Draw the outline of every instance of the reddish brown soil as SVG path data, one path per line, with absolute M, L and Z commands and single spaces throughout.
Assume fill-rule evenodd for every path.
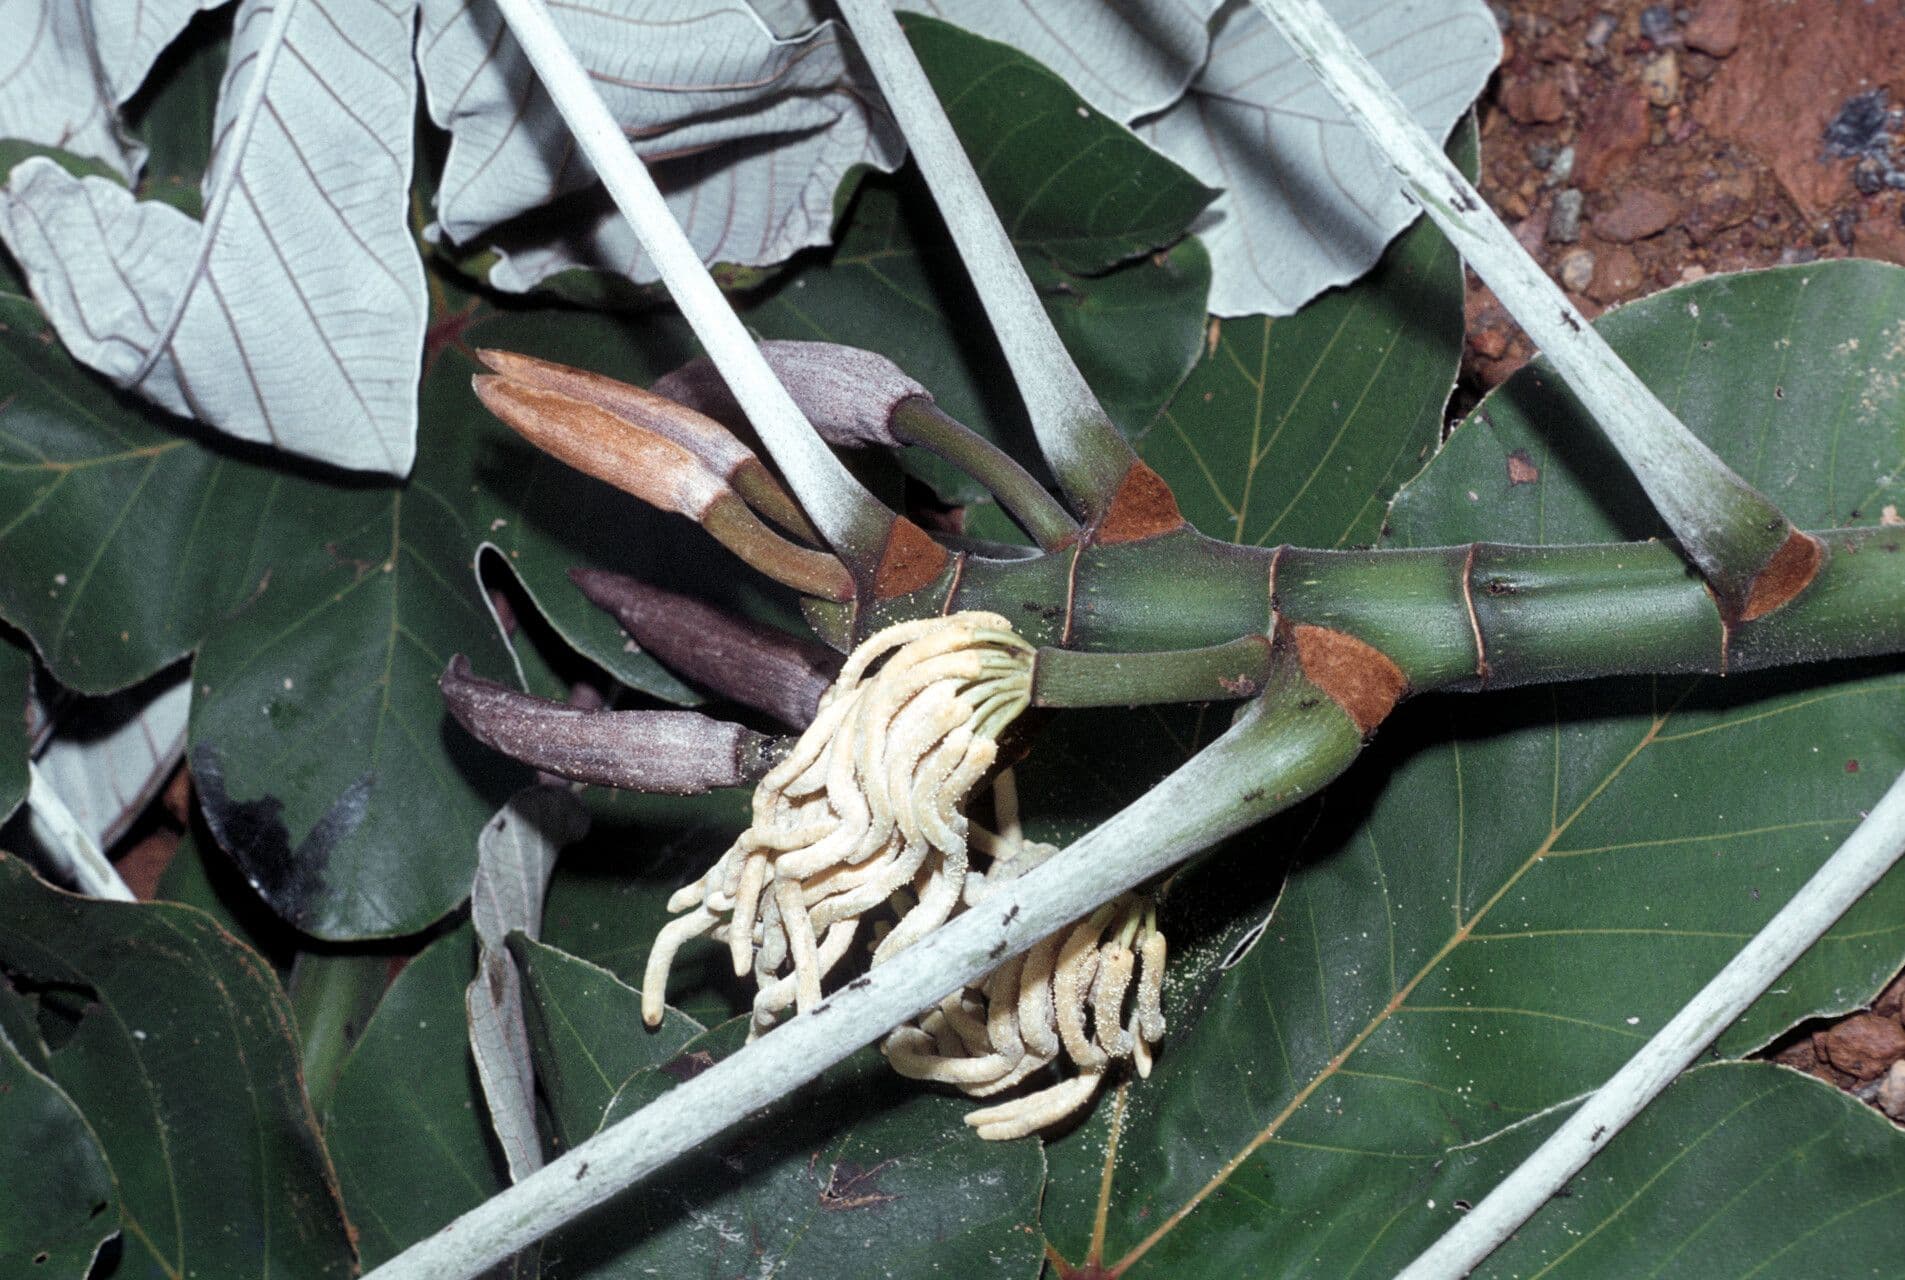
M 1587 314 L 1710 273 L 1853 255 L 1905 263 L 1905 121 L 1884 119 L 1887 109 L 1905 106 L 1905 5 L 1889 0 L 1700 0 L 1651 5 L 1632 0 L 1510 0 L 1495 5 L 1505 31 L 1505 63 L 1481 105 L 1482 193 Z M 1527 358 L 1530 345 L 1489 292 L 1477 288 L 1469 300 L 1470 339 L 1465 371 L 1477 391 L 1494 385 Z M 1825 137 L 1851 98 L 1878 92 L 1885 98 L 1866 98 L 1868 129 L 1858 130 L 1857 111 L 1839 125 L 1834 138 L 1864 146 L 1854 154 L 1834 154 Z M 1570 205 L 1579 209 L 1578 228 L 1570 229 Z

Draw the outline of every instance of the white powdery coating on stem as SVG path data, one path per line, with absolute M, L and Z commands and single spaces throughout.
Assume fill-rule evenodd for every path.
M 657 936 L 644 979 L 643 1017 L 652 1026 L 661 1018 L 668 969 L 683 942 L 702 935 L 727 944 L 736 974 L 755 976 L 754 1034 L 768 1029 L 790 1005 L 805 1013 L 822 999 L 824 979 L 848 956 L 862 914 L 891 905 L 900 919 L 874 949 L 876 965 L 948 920 L 963 898 L 967 877 L 966 821 L 958 807 L 996 760 L 996 735 L 1029 704 L 1033 648 L 998 614 L 969 612 L 895 625 L 856 648 L 791 753 L 757 786 L 751 825 L 704 876 L 675 894 L 667 905 L 680 915 Z

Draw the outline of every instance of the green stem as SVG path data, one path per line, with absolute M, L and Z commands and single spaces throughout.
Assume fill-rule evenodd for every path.
M 384 954 L 301 951 L 293 963 L 288 992 L 297 1024 L 302 1074 L 314 1112 L 321 1116 L 326 1112 L 340 1070 L 387 986 L 391 957 Z
M 1033 705 L 1052 707 L 1117 706 L 1238 699 L 1255 695 L 1270 677 L 1274 654 L 1269 636 L 1258 634 L 1199 649 L 1122 653 L 1093 653 L 1049 647 L 1038 650 L 1033 691 Z
M 1627 367 L 1519 243 L 1317 0 L 1254 0 L 1402 179 L 1408 191 L 1520 323 L 1590 411 L 1719 597 L 1730 621 L 1748 620 L 1774 612 L 1805 587 L 1818 567 L 1818 547 L 1793 540 L 1795 529 L 1776 505 L 1741 478 L 1688 429 Z
M 1186 532 L 1126 546 L 1076 548 L 1027 560 L 962 559 L 952 593 L 891 602 L 885 620 L 945 610 L 986 609 L 1000 613 L 1040 646 L 1113 657 L 1110 673 L 1134 653 L 1154 654 L 1158 661 L 1119 677 L 1124 683 L 1094 699 L 1081 660 L 1042 657 L 1045 700 L 1064 703 L 1217 698 L 1218 646 L 1301 623 L 1345 633 L 1383 652 L 1415 691 L 1495 687 L 1626 674 L 1722 673 L 1905 651 L 1905 530 L 1880 528 L 1815 531 L 1829 553 L 1816 580 L 1784 608 L 1754 622 L 1729 624 L 1713 594 L 1669 541 L 1536 547 L 1481 543 L 1442 548 L 1339 551 L 1241 548 Z
M 996 445 L 948 415 L 931 401 L 919 396 L 902 401 L 893 411 L 889 425 L 895 437 L 903 443 L 926 448 L 971 477 L 991 492 L 1043 550 L 1052 551 L 1077 539 L 1078 524 L 1039 481 Z

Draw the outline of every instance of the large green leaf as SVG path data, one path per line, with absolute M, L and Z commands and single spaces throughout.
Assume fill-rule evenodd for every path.
M 309 481 L 268 470 L 227 449 L 166 430 L 160 414 L 132 406 L 69 360 L 30 299 L 0 294 L 0 381 L 11 399 L 0 424 L 0 582 L 0 615 L 25 631 L 60 683 L 85 693 L 107 693 L 134 683 L 189 652 L 212 626 L 258 589 L 272 563 L 267 552 L 272 532 L 304 522 L 324 491 Z
M 1327 292 L 1287 318 L 1256 316 L 1211 322 L 1211 339 L 1190 376 L 1139 442 L 1143 458 L 1172 484 L 1184 513 L 1207 535 L 1245 544 L 1334 547 L 1375 542 L 1387 501 L 1435 447 L 1460 355 L 1464 329 L 1462 264 L 1440 232 L 1424 218 L 1389 247 L 1371 273 L 1351 286 Z M 1459 127 L 1449 151 L 1466 172 L 1475 172 L 1477 145 L 1473 123 Z
M 1883 1275 L 1896 1270 L 1905 1246 L 1905 1136 L 1875 1111 L 1819 1081 L 1767 1064 L 1724 1063 L 1699 1067 L 1680 1078 L 1575 1179 L 1474 1274 L 1503 1280 L 1538 1275 L 1567 1280 L 1630 1277 L 1775 1275 L 1794 1272 L 1837 1277 Z M 1560 1122 L 1564 1114 L 1527 1126 L 1449 1160 L 1414 1208 L 1418 1216 L 1446 1227 Z
M 502 1156 L 488 1130 L 485 1104 L 470 1052 L 463 993 L 476 972 L 474 933 L 464 926 L 434 942 L 407 965 L 387 991 L 339 1075 L 324 1121 L 325 1138 L 337 1166 L 345 1208 L 353 1225 L 365 1268 L 375 1267 L 509 1184 Z
M 718 1139 L 714 1150 L 694 1153 L 606 1204 L 543 1246 L 546 1274 L 595 1280 L 628 1280 L 656 1274 L 767 1275 L 848 1277 L 1038 1275 L 1041 1262 L 1036 1224 L 1044 1161 L 1036 1143 L 993 1144 L 978 1139 L 962 1121 L 968 1102 L 928 1093 L 895 1074 L 870 1048 Z M 670 1060 L 628 1079 L 600 1118 L 603 1126 L 624 1117 L 736 1050 L 745 1037 L 745 1020 L 737 1019 L 689 1041 Z M 603 1017 L 587 1025 L 601 1057 L 613 1055 L 615 1040 L 649 1035 L 638 1023 Z
M 517 933 L 510 939 L 510 950 L 523 975 L 526 1020 L 536 1068 L 537 1088 L 547 1103 L 557 1137 L 567 1146 L 591 1136 L 618 1089 L 634 1075 L 672 1060 L 703 1026 L 675 1009 L 666 1009 L 662 1024 L 650 1032 L 640 1021 L 641 992 L 621 982 L 608 970 Z
M 9 1192 L 0 1202 L 0 1271 L 8 1275 L 85 1280 L 101 1244 L 119 1229 L 110 1172 L 96 1138 L 73 1101 L 0 1031 L 0 1160 L 0 1182 Z
M 1060 1252 L 1145 1274 L 1385 1274 L 1423 1246 L 1448 1219 L 1423 1211 L 1424 1189 L 1453 1154 L 1594 1087 L 1657 1030 L 1838 844 L 1905 760 L 1905 682 L 1894 662 L 1725 680 L 1635 680 L 1426 701 L 1406 708 L 1315 812 L 1261 829 L 1249 850 L 1201 869 L 1228 881 L 1240 923 L 1276 903 L 1265 927 L 1222 958 L 1219 980 L 1194 970 L 1173 1002 L 1174 1029 L 1156 1072 L 1055 1147 L 1045 1226 Z M 1876 520 L 1882 506 L 1904 500 L 1905 347 L 1898 339 L 1905 270 L 1851 262 L 1707 281 L 1629 307 L 1602 322 L 1612 344 L 1691 426 L 1806 527 Z M 1646 535 L 1655 525 L 1579 410 L 1537 366 L 1492 395 L 1394 505 L 1395 542 L 1423 546 L 1484 538 L 1547 544 Z M 1803 1018 L 1866 1000 L 1905 955 L 1905 875 L 1894 874 L 1840 922 L 1721 1043 L 1722 1053 L 1742 1053 Z M 1759 1167 L 1711 1169 L 1708 1201 L 1746 1193 Z M 1295 853 L 1303 862 L 1281 892 L 1263 865 Z
M 507 311 L 467 298 L 440 322 L 445 339 L 424 381 L 419 461 L 406 486 L 332 493 L 321 535 L 285 549 L 259 599 L 207 641 L 197 662 L 192 757 L 222 838 L 280 914 L 311 933 L 334 938 L 396 935 L 421 929 L 465 897 L 474 867 L 475 834 L 521 772 L 448 721 L 435 685 L 452 652 L 464 652 L 498 675 L 511 660 L 494 628 L 473 567 L 479 548 L 493 545 L 561 635 L 626 683 L 677 702 L 697 696 L 630 644 L 612 619 L 590 606 L 565 576 L 572 565 L 605 565 L 754 611 L 765 594 L 742 565 L 686 521 L 663 515 L 542 455 L 489 416 L 470 390 L 476 345 L 494 345 L 550 355 L 643 381 L 685 354 L 674 329 L 622 317 L 553 310 Z
M 1022 248 L 1032 248 L 1072 273 L 1095 273 L 1126 259 L 1172 244 L 1217 193 L 1086 102 L 1062 78 L 1019 50 L 924 15 L 906 13 L 900 21 L 1009 236 Z
M 38 881 L 18 859 L 0 855 L 0 966 L 16 984 L 79 996 L 78 1021 L 47 1054 L 46 1074 L 72 1099 L 97 1135 L 117 1187 L 126 1238 L 113 1278 L 247 1275 L 348 1276 L 354 1264 L 333 1174 L 301 1087 L 289 1005 L 268 965 L 194 909 L 161 903 L 133 904 L 91 901 L 58 891 Z

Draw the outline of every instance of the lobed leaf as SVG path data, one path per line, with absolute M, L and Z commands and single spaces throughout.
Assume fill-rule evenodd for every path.
M 807 34 L 778 40 L 747 5 L 720 0 L 616 0 L 590 7 L 561 6 L 552 15 L 626 132 L 652 167 L 671 207 L 704 260 L 757 265 L 776 262 L 829 237 L 835 191 L 851 170 L 864 164 L 891 171 L 903 150 L 892 124 L 858 89 L 833 23 L 808 24 Z M 523 291 L 569 268 L 605 269 L 645 283 L 658 278 L 620 214 L 609 203 L 496 9 L 455 0 L 423 0 L 419 61 L 431 118 L 453 138 L 436 204 L 439 228 L 454 243 L 497 245 L 487 281 L 504 290 Z M 500 225 L 546 208 L 550 217 L 528 219 L 490 235 Z

